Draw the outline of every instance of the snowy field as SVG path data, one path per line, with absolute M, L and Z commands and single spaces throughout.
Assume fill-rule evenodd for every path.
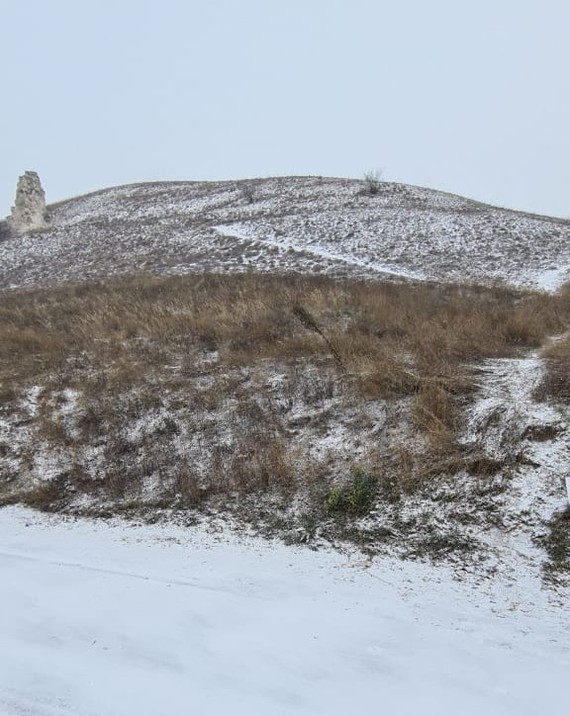
M 530 576 L 513 581 L 458 581 L 444 568 L 379 559 L 371 563 L 356 554 L 302 549 L 195 529 L 67 520 L 18 508 L 0 510 L 0 561 L 2 577 L 0 620 L 0 715 L 173 716 L 193 714 L 270 715 L 379 714 L 419 716 L 539 715 L 565 712 L 570 670 L 570 611 L 563 594 L 545 590 Z

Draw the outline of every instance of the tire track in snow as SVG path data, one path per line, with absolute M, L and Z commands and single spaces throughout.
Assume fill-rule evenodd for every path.
M 70 562 L 40 558 L 15 552 L 0 551 L 0 559 L 24 561 L 33 563 L 53 566 L 58 568 L 79 570 L 99 574 L 143 581 L 148 583 L 179 587 L 219 593 L 224 593 L 267 601 L 267 598 L 252 594 L 248 591 L 243 591 L 225 588 L 218 585 L 190 581 L 177 578 L 166 578 L 121 570 L 95 566 L 77 562 Z

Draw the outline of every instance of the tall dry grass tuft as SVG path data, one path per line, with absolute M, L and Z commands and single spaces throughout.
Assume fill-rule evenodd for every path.
M 268 445 L 260 446 L 253 440 L 245 440 L 237 446 L 230 459 L 227 467 L 229 479 L 237 491 L 241 493 L 257 493 L 275 489 L 282 490 L 289 490 L 293 487 L 295 476 L 294 469 L 286 448 L 283 442 L 278 440 Z
M 412 415 L 415 423 L 425 436 L 429 447 L 430 455 L 441 455 L 448 454 L 456 448 L 456 438 L 459 423 L 458 410 L 454 398 L 446 388 L 446 386 L 432 380 L 426 380 L 414 396 L 412 404 Z
M 564 403 L 570 403 L 570 336 L 567 335 L 550 346 L 544 351 L 545 367 L 545 373 L 543 378 L 535 393 L 536 399 L 549 399 Z

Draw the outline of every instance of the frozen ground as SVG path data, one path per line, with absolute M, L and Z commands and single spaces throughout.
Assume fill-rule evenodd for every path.
M 16 508 L 0 510 L 0 562 L 2 573 L 0 621 L 0 715 L 5 716 L 141 716 L 203 714 L 293 715 L 374 714 L 438 716 L 528 716 L 562 712 L 567 701 L 570 666 L 570 612 L 562 594 L 541 589 L 539 581 L 529 575 L 509 584 L 499 581 L 456 582 L 445 569 L 384 559 L 368 563 L 357 555 L 295 549 L 272 543 L 172 527 L 64 520 Z
M 49 207 L 52 229 L 0 242 L 0 289 L 90 279 L 134 271 L 174 274 L 202 271 L 293 271 L 353 278 L 394 277 L 454 281 L 473 280 L 481 282 L 505 281 L 509 284 L 554 290 L 570 277 L 570 221 L 499 209 L 454 195 L 423 188 L 386 182 L 381 184 L 377 196 L 365 195 L 362 181 L 316 177 L 285 177 L 236 182 L 186 182 L 141 184 L 107 189 Z

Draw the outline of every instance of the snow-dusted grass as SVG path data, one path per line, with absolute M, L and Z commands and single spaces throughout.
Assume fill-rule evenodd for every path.
M 381 181 L 377 194 L 368 194 L 362 181 L 316 177 L 288 177 L 239 182 L 202 182 L 156 183 L 112 188 L 50 206 L 52 229 L 3 241 L 0 236 L 0 289 L 99 278 L 135 271 L 169 274 L 195 273 L 210 270 L 226 272 L 296 272 L 357 278 L 400 277 L 456 281 L 475 280 L 481 282 L 503 281 L 513 285 L 554 290 L 570 277 L 570 222 L 500 209 L 456 196 L 419 187 Z
M 545 409 L 532 403 L 542 364 L 538 356 L 523 354 L 569 324 L 566 293 L 554 296 L 468 286 L 396 285 L 278 277 L 205 275 L 164 279 L 137 278 L 105 284 L 4 294 L 0 300 L 0 374 L 12 392 L 3 401 L 0 425 L 0 501 L 5 504 L 21 501 L 44 510 L 94 514 L 135 513 L 189 521 L 222 511 L 262 531 L 296 542 L 357 541 L 375 552 L 388 550 L 413 557 L 447 559 L 485 571 L 496 569 L 503 556 L 485 536 L 506 525 L 524 526 L 524 536 L 544 530 L 564 494 L 562 475 L 567 452 L 565 418 L 555 430 Z M 523 477 L 534 488 L 524 509 L 508 501 Z M 539 573 L 546 553 L 537 549 L 529 551 L 533 571 Z M 544 428 L 549 429 L 541 455 L 529 443 Z
M 463 441 L 485 445 L 485 454 L 503 466 L 499 479 L 508 474 L 508 488 L 504 493 L 504 508 L 501 519 L 503 523 L 500 528 L 489 530 L 483 538 L 500 550 L 504 547 L 504 530 L 509 531 L 511 543 L 510 548 L 530 564 L 536 563 L 538 543 L 548 546 L 544 567 L 548 576 L 555 576 L 570 572 L 570 524 L 567 528 L 564 521 L 560 522 L 559 539 L 563 538 L 564 528 L 569 547 L 559 550 L 554 560 L 552 549 L 556 547 L 550 536 L 553 524 L 557 524 L 567 505 L 565 484 L 570 456 L 570 442 L 568 413 L 562 404 L 537 402 L 533 397 L 544 379 L 545 366 L 536 351 L 524 357 L 488 360 L 482 365 L 479 397 L 471 409 Z M 524 527 L 525 523 L 535 525 L 535 531 L 529 533 Z
M 547 369 L 543 380 L 540 385 L 536 387 L 537 396 L 570 405 L 570 334 L 565 334 L 546 346 L 542 354 L 546 364 Z
M 139 526 L 118 522 L 63 521 L 18 508 L 0 510 L 0 563 L 3 577 L 0 617 L 0 712 L 5 716 L 141 716 L 203 714 L 327 716 L 346 713 L 437 716 L 538 716 L 563 710 L 567 697 L 567 677 L 570 667 L 570 617 L 563 595 L 542 590 L 538 581 L 522 569 L 516 582 L 457 582 L 446 569 L 385 559 L 366 561 L 356 553 L 311 552 L 255 540 L 168 526 Z

